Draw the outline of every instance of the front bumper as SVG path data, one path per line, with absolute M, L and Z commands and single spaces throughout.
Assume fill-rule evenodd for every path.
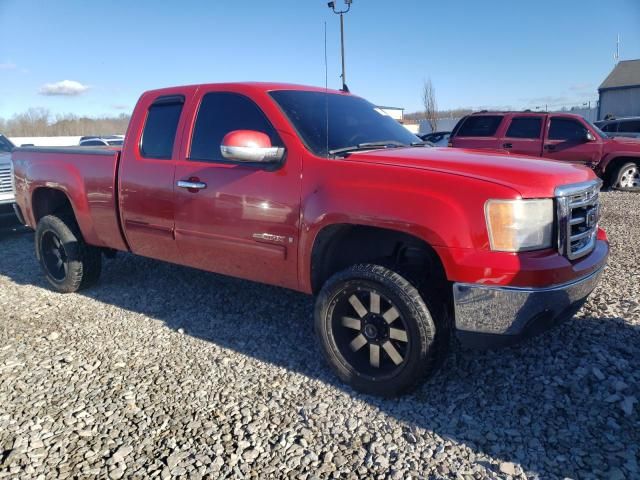
M 546 288 L 501 287 L 476 284 L 455 283 L 453 287 L 455 314 L 455 324 L 458 337 L 463 345 L 473 348 L 490 348 L 508 345 L 537 334 L 550 328 L 575 314 L 598 283 L 604 268 L 604 260 L 599 269 L 582 278 L 572 282 Z

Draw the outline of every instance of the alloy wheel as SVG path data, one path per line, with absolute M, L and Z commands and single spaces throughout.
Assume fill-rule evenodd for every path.
M 333 335 L 337 346 L 344 359 L 360 374 L 376 378 L 394 375 L 403 367 L 410 347 L 410 342 L 406 323 L 398 308 L 386 297 L 376 290 L 359 288 L 350 292 L 344 292 L 333 308 L 332 321 Z
M 42 237 L 41 244 L 42 257 L 46 268 L 48 272 L 55 280 L 60 281 L 64 280 L 67 274 L 67 255 L 63 244 L 56 234 L 50 231 L 46 231 Z
M 632 165 L 625 169 L 622 173 L 620 177 L 620 187 L 625 188 L 636 188 L 640 187 L 640 167 L 636 165 Z

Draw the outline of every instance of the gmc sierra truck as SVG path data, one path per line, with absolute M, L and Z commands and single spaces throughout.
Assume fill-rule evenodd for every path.
M 450 146 L 462 148 L 483 149 L 541 157 L 549 159 L 571 162 L 589 167 L 611 187 L 623 190 L 640 191 L 640 139 L 619 137 L 607 134 L 579 115 L 566 113 L 516 112 L 494 112 L 484 111 L 467 116 L 460 120 L 454 129 L 449 141 Z
M 448 348 L 451 331 L 465 344 L 486 347 L 509 343 L 535 334 L 574 314 L 597 284 L 609 252 L 607 236 L 598 226 L 600 181 L 589 168 L 528 158 L 428 146 L 370 102 L 346 92 L 274 83 L 230 83 L 179 87 L 145 92 L 136 105 L 122 148 L 19 148 L 13 152 L 17 205 L 24 223 L 35 229 L 35 251 L 47 280 L 58 292 L 74 292 L 97 282 L 103 256 L 122 251 L 305 292 L 316 296 L 315 327 L 322 351 L 339 377 L 360 391 L 390 396 L 409 390 L 435 369 Z

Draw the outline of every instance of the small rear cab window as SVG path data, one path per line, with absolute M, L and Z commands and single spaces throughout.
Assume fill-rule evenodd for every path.
M 142 156 L 146 158 L 171 159 L 178 125 L 184 101 L 184 97 L 180 96 L 173 96 L 171 97 L 159 97 L 150 107 L 148 111 L 142 138 L 140 149 Z

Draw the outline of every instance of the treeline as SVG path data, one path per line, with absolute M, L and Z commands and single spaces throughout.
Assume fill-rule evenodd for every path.
M 459 118 L 463 116 L 467 115 L 473 112 L 473 109 L 463 108 L 447 110 L 439 110 L 435 112 L 436 118 L 440 119 L 453 118 Z M 410 113 L 404 113 L 404 120 L 412 120 L 416 121 L 425 120 L 426 118 L 425 112 L 414 112 Z
M 10 137 L 59 136 L 74 136 L 97 135 L 124 134 L 130 119 L 130 114 L 121 114 L 116 117 L 101 117 L 97 118 L 83 117 L 71 114 L 59 115 L 52 115 L 48 110 L 40 108 L 32 108 L 23 113 L 15 115 L 8 119 L 0 118 L 0 133 Z

